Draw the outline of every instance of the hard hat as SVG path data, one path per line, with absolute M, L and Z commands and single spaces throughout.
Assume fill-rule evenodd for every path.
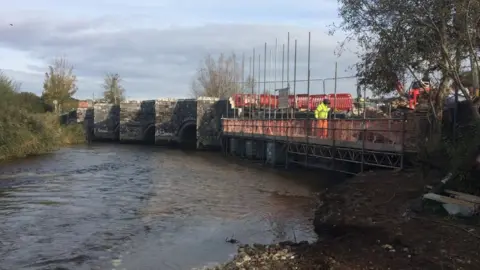
M 330 100 L 328 99 L 324 99 L 323 102 L 325 104 L 330 104 Z

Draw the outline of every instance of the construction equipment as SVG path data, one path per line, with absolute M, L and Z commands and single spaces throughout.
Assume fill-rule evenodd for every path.
M 353 99 L 351 94 L 347 93 L 336 93 L 338 94 L 312 95 L 305 94 L 289 95 L 288 100 L 289 108 L 294 108 L 300 111 L 314 111 L 324 98 L 328 98 L 331 102 L 336 111 L 351 111 L 353 108 Z M 257 109 L 277 109 L 279 106 L 279 96 L 275 95 L 261 94 L 262 95 L 250 94 L 234 94 L 230 99 L 231 108 L 247 108 L 251 107 Z
M 430 80 L 428 76 L 424 76 L 421 80 L 417 80 L 412 82 L 409 89 L 406 92 L 403 85 L 400 81 L 397 81 L 396 87 L 395 87 L 400 96 L 406 98 L 408 101 L 408 108 L 412 110 L 414 110 L 417 105 L 419 101 L 419 98 L 425 93 L 431 92 L 430 91 L 431 87 Z

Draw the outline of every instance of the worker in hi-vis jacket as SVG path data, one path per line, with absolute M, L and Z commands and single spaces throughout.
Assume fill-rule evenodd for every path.
M 322 103 L 318 105 L 315 111 L 315 117 L 317 121 L 317 128 L 318 130 L 317 134 L 322 138 L 328 138 L 328 118 L 330 110 L 330 102 L 328 99 L 324 99 Z

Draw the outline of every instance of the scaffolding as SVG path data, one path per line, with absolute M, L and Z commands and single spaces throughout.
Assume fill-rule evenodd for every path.
M 352 114 L 353 103 L 354 98 L 350 93 L 338 92 L 339 82 L 351 80 L 357 80 L 355 76 L 338 76 L 338 67 L 335 62 L 334 76 L 327 78 L 311 78 L 311 34 L 308 35 L 307 79 L 298 79 L 297 61 L 298 55 L 298 44 L 296 38 L 294 42 L 293 71 L 293 81 L 290 77 L 290 36 L 288 32 L 286 51 L 283 43 L 281 47 L 281 80 L 277 81 L 277 68 L 278 40 L 275 41 L 274 53 L 267 54 L 268 49 L 267 42 L 263 46 L 263 70 L 261 66 L 262 56 L 253 49 L 250 59 L 249 79 L 245 81 L 245 71 L 242 69 L 242 90 L 247 84 L 250 89 L 230 98 L 230 104 L 233 109 L 222 118 L 223 145 L 225 153 L 232 153 L 232 143 L 237 141 L 256 145 L 256 152 L 263 152 L 256 156 L 266 161 L 267 144 L 279 145 L 284 156 L 284 165 L 298 164 L 310 167 L 317 167 L 350 173 L 355 172 L 363 172 L 365 168 L 374 166 L 395 169 L 403 169 L 405 164 L 404 158 L 407 153 L 415 152 L 414 121 L 407 120 L 405 116 L 401 118 L 367 118 L 365 111 L 365 103 L 363 103 L 363 111 Z M 314 109 L 325 98 L 332 99 L 331 108 L 333 113 L 326 129 L 313 116 Z M 357 169 L 349 170 L 345 164 L 353 164 Z M 274 63 L 273 71 L 267 71 L 267 65 L 271 70 L 272 62 Z M 273 80 L 267 80 L 267 73 L 269 73 Z M 311 91 L 312 84 L 316 84 L 315 91 Z M 259 80 L 263 71 L 263 83 Z M 259 61 L 256 70 L 254 61 Z M 251 78 L 258 78 L 252 83 Z M 363 97 L 367 96 L 364 88 Z M 357 92 L 356 85 L 353 91 Z M 305 94 L 300 89 L 306 90 Z

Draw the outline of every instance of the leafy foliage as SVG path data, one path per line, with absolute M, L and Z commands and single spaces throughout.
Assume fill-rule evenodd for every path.
M 472 162 L 479 152 L 480 116 L 465 88 L 468 82 L 465 75 L 472 75 L 463 73 L 462 66 L 469 61 L 473 71 L 478 64 L 480 45 L 480 1 L 475 0 L 339 0 L 340 6 L 339 13 L 343 20 L 339 28 L 348 32 L 350 37 L 345 41 L 356 40 L 362 50 L 357 53 L 361 60 L 356 66 L 361 87 L 368 88 L 378 95 L 394 92 L 396 84 L 409 77 L 416 80 L 428 75 L 432 78 L 433 88 L 428 97 L 432 116 L 433 129 L 438 130 L 441 122 L 444 100 L 452 89 L 459 89 L 467 99 L 464 105 L 467 109 L 467 116 L 458 117 L 456 122 L 468 120 L 461 124 L 455 124 L 456 134 L 452 136 L 437 133 L 429 139 L 435 144 L 424 152 L 420 151 L 419 158 L 426 157 L 424 161 L 429 163 L 441 157 L 436 167 L 463 176 L 472 169 Z M 445 121 L 442 123 L 452 130 L 454 125 Z
M 359 54 L 361 62 L 356 65 L 361 85 L 372 90 L 377 94 L 384 94 L 392 92 L 397 81 L 407 76 L 420 76 L 436 71 L 441 75 L 438 81 L 439 91 L 445 93 L 453 80 L 457 85 L 461 84 L 459 77 L 461 63 L 479 47 L 480 31 L 477 26 L 480 16 L 480 5 L 478 1 L 470 0 L 407 0 L 403 1 L 387 0 L 339 0 L 341 5 L 340 12 L 343 22 L 340 28 L 350 33 L 349 39 L 355 39 L 363 50 Z
M 46 103 L 51 104 L 56 100 L 60 108 L 63 108 L 66 102 L 70 100 L 77 90 L 77 79 L 73 71 L 73 66 L 69 64 L 65 58 L 58 58 L 53 61 L 53 64 L 49 66 L 48 70 L 45 74 L 45 78 L 43 88 L 43 96 L 42 96 Z
M 122 80 L 120 76 L 117 74 L 113 74 L 109 73 L 105 76 L 103 85 L 102 86 L 104 89 L 104 94 L 103 92 L 104 99 L 106 102 L 115 104 L 119 104 L 125 100 L 125 90 L 123 86 L 121 84 Z
M 24 156 L 38 154 L 50 151 L 64 144 L 83 141 L 83 131 L 78 126 L 64 127 L 60 127 L 57 115 L 46 112 L 48 108 L 41 98 L 32 93 L 19 92 L 19 84 L 7 76 L 0 72 L 0 161 L 11 158 Z

